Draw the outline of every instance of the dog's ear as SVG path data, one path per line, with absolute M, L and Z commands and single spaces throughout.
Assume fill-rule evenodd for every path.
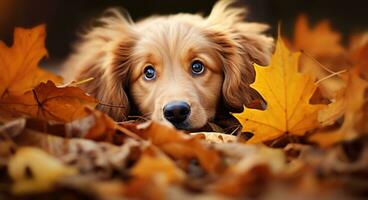
M 127 17 L 122 15 L 120 11 L 113 9 L 105 12 L 104 16 L 98 20 L 96 25 L 88 32 L 82 36 L 82 41 L 77 46 L 76 53 L 63 65 L 69 68 L 74 67 L 78 69 L 74 78 L 75 80 L 79 81 L 90 78 L 94 79 L 80 86 L 89 94 L 97 98 L 100 102 L 97 108 L 102 111 L 108 114 L 117 121 L 121 121 L 126 119 L 129 112 L 129 100 L 126 91 L 128 83 L 129 85 L 130 59 L 131 51 L 134 46 L 136 34 L 134 32 L 132 25 L 133 22 Z
M 225 103 L 226 103 L 232 112 L 242 112 L 243 106 L 251 102 L 255 98 L 259 98 L 258 92 L 248 86 L 255 81 L 255 71 L 253 65 L 255 63 L 262 65 L 267 65 L 270 59 L 273 49 L 273 39 L 263 34 L 269 27 L 264 24 L 243 22 L 246 12 L 244 8 L 232 8 L 233 1 L 226 0 L 221 1 L 216 4 L 205 22 L 205 35 L 214 43 L 214 47 L 218 52 L 223 63 L 224 81 L 222 90 Z

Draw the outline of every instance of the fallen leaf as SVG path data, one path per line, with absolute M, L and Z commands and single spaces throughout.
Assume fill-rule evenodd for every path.
M 333 30 L 329 21 L 325 20 L 319 22 L 315 25 L 311 26 L 308 19 L 305 15 L 299 15 L 296 21 L 294 29 L 294 35 L 293 42 L 288 42 L 290 47 L 298 51 L 302 50 L 303 53 L 299 60 L 300 72 L 308 74 L 317 79 L 323 79 L 336 72 L 346 69 L 349 65 L 349 61 L 346 50 L 341 43 L 341 34 Z M 321 82 L 319 88 L 324 98 L 334 98 L 334 94 L 342 88 L 344 87 L 344 82 L 335 75 Z
M 202 143 L 199 137 L 191 137 L 182 132 L 175 129 L 159 123 L 155 122 L 146 122 L 148 123 L 141 124 L 137 126 L 124 126 L 127 128 L 133 130 L 131 131 L 145 139 L 149 140 L 154 145 L 170 156 L 176 159 L 180 159 L 185 160 L 188 162 L 193 159 L 197 159 L 202 167 L 206 170 L 211 173 L 215 173 L 219 170 L 220 160 L 219 154 L 214 150 L 209 148 L 206 144 Z
M 316 142 L 323 147 L 327 147 L 344 140 L 350 140 L 355 138 L 359 135 L 355 127 L 364 114 L 363 106 L 366 101 L 365 92 L 368 86 L 368 82 L 364 80 L 359 77 L 358 71 L 352 71 L 348 77 L 347 86 L 341 95 L 339 99 L 324 110 L 321 111 L 320 117 L 320 121 L 323 123 L 329 122 L 330 123 L 337 119 L 344 113 L 344 121 L 342 125 L 338 130 L 326 131 L 320 131 L 310 137 L 310 141 Z
M 10 159 L 8 167 L 8 173 L 15 183 L 13 188 L 14 194 L 19 194 L 39 192 L 50 190 L 54 185 L 61 177 L 74 175 L 78 172 L 74 168 L 63 165 L 62 163 L 46 153 L 40 149 L 36 148 L 28 147 L 24 147 L 17 150 L 16 154 Z
M 344 53 L 344 49 L 340 42 L 341 40 L 341 35 L 338 33 L 332 30 L 331 23 L 327 20 L 321 21 L 312 28 L 309 23 L 308 18 L 304 15 L 300 15 L 297 19 L 295 24 L 294 33 L 293 47 L 297 50 L 303 50 L 309 53 L 314 56 L 323 57 L 329 57 L 333 56 L 334 57 L 340 55 Z
M 54 83 L 50 81 L 46 83 L 42 83 L 32 90 L 29 91 L 20 96 L 7 96 L 0 100 L 0 108 L 6 110 L 21 113 L 32 117 L 62 122 L 68 122 L 82 117 L 88 114 L 85 109 L 86 106 L 96 107 L 98 101 L 94 98 L 86 95 L 81 89 L 74 87 L 68 87 L 60 88 L 56 87 Z
M 32 89 L 40 83 L 49 80 L 51 80 L 56 83 L 62 83 L 62 78 L 44 70 L 38 67 L 38 63 L 43 57 L 47 56 L 47 51 L 44 44 L 46 35 L 44 24 L 31 29 L 16 28 L 14 35 L 14 42 L 11 48 L 5 46 L 7 45 L 0 40 L 0 98 L 5 94 L 17 95 L 21 95 L 25 92 Z
M 297 136 L 303 136 L 306 131 L 319 127 L 319 123 L 317 119 L 318 111 L 325 107 L 324 105 L 311 105 L 309 101 L 317 87 L 313 79 L 309 76 L 298 72 L 298 64 L 300 53 L 291 53 L 286 47 L 280 38 L 277 42 L 276 51 L 272 58 L 270 66 L 266 67 L 256 66 L 256 80 L 251 86 L 259 92 L 267 102 L 267 106 L 266 110 L 260 110 L 245 108 L 243 113 L 233 115 L 242 123 L 244 132 L 251 132 L 255 134 L 247 143 L 258 143 L 275 139 L 285 134 Z
M 114 143 L 114 136 L 118 134 L 116 134 L 117 130 L 117 126 L 116 122 L 104 113 L 103 113 L 99 111 L 90 109 L 91 108 L 86 108 L 86 112 L 88 113 L 88 117 L 87 115 L 86 118 L 72 122 L 67 127 L 75 130 L 76 129 L 80 129 L 78 130 L 83 133 L 79 133 L 83 137 L 87 139 L 91 139 L 97 141 L 104 141 L 112 143 Z M 72 133 L 73 130 L 68 131 Z
M 186 178 L 185 173 L 176 166 L 173 161 L 164 154 L 158 151 L 153 148 L 147 148 L 142 154 L 140 158 L 135 165 L 131 170 L 131 174 L 135 177 L 142 178 L 151 178 L 158 177 L 163 178 L 166 184 L 182 182 Z
M 246 193 L 254 193 L 253 189 L 261 185 L 265 185 L 267 182 L 273 175 L 281 173 L 287 167 L 284 153 L 279 149 L 274 149 L 261 145 L 245 145 L 239 146 L 230 144 L 223 146 L 217 145 L 217 149 L 221 151 L 224 154 L 233 157 L 236 155 L 239 159 L 235 162 L 232 162 L 224 173 L 223 176 L 214 183 L 209 186 L 209 190 L 222 194 L 230 196 L 237 197 Z M 226 148 L 227 146 L 231 148 Z
M 354 67 L 359 69 L 362 75 L 365 80 L 368 80 L 368 58 L 367 60 L 368 54 L 368 33 L 364 33 L 366 34 L 359 35 L 352 38 L 350 50 L 350 58 L 352 63 Z

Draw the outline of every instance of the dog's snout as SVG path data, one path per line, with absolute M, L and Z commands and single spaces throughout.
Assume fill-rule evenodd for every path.
M 191 111 L 190 105 L 189 107 L 188 103 L 181 101 L 174 101 L 176 102 L 171 102 L 164 106 L 163 111 L 164 117 L 169 121 L 172 123 L 180 123 L 184 122 L 189 116 Z

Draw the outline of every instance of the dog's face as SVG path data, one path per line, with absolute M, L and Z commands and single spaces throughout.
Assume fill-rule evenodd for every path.
M 212 42 L 201 33 L 201 29 L 186 23 L 164 19 L 155 19 L 161 21 L 161 23 L 144 22 L 144 24 L 141 31 L 145 33 L 143 38 L 139 39 L 133 48 L 131 82 L 131 95 L 134 101 L 142 113 L 154 120 L 170 122 L 178 128 L 183 129 L 189 129 L 202 127 L 211 118 L 215 115 L 216 110 L 220 97 L 223 80 L 222 64 L 219 56 L 213 47 Z
M 82 65 L 78 73 L 77 80 L 95 76 L 95 80 L 84 86 L 88 92 L 100 99 L 101 103 L 98 107 L 112 116 L 115 120 L 124 120 L 129 114 L 129 108 L 131 104 L 135 105 L 144 117 L 169 123 L 180 129 L 195 129 L 204 126 L 210 119 L 214 117 L 219 106 L 223 106 L 233 112 L 242 111 L 244 105 L 252 99 L 252 91 L 248 85 L 254 81 L 255 75 L 253 62 L 263 65 L 267 64 L 273 47 L 273 39 L 261 34 L 267 29 L 267 25 L 243 22 L 244 9 L 230 8 L 232 1 L 220 1 L 213 9 L 208 17 L 190 14 L 184 14 L 156 17 L 151 17 L 137 23 L 133 23 L 115 11 L 110 11 L 108 16 L 101 19 L 103 25 L 94 29 L 86 35 L 85 39 L 79 48 L 79 54 L 75 54 L 67 65 Z M 218 105 L 221 101 L 225 105 Z

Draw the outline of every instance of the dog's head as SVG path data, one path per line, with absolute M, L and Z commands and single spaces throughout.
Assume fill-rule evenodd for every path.
M 109 15 L 101 19 L 102 26 L 95 28 L 84 37 L 91 42 L 101 43 L 97 52 L 90 56 L 93 61 L 85 65 L 80 73 L 79 79 L 94 76 L 95 80 L 85 86 L 88 92 L 101 99 L 100 109 L 108 113 L 117 120 L 122 120 L 127 117 L 130 105 L 134 104 L 143 115 L 149 118 L 170 123 L 181 129 L 190 129 L 202 127 L 215 115 L 220 102 L 224 102 L 229 111 L 235 112 L 242 111 L 244 105 L 252 99 L 252 91 L 248 85 L 255 80 L 254 62 L 264 66 L 268 63 L 273 46 L 273 39 L 262 34 L 268 27 L 262 24 L 244 22 L 245 9 L 231 7 L 232 1 L 221 1 L 216 4 L 208 17 L 203 17 L 199 15 L 181 14 L 166 16 L 151 17 L 139 22 L 135 23 L 115 11 L 108 11 Z

